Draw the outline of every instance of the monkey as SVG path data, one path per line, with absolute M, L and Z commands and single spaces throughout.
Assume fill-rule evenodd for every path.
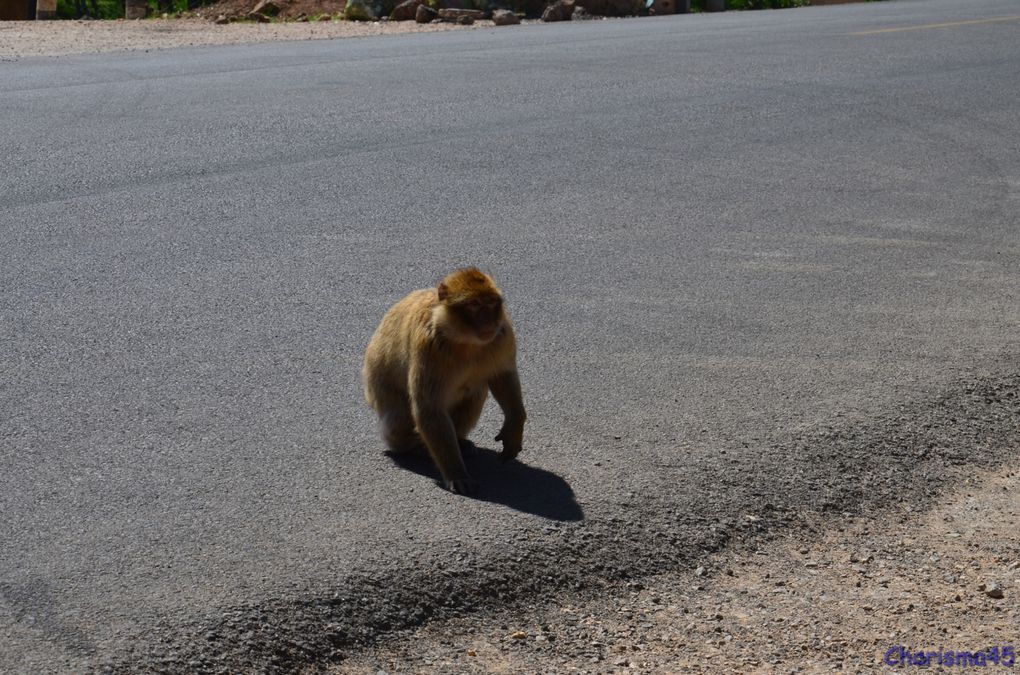
M 378 415 L 383 438 L 392 453 L 427 452 L 439 470 L 446 488 L 456 494 L 472 494 L 478 485 L 469 475 L 462 454 L 475 446 L 466 437 L 476 425 L 490 391 L 503 412 L 504 422 L 495 440 L 502 441 L 501 461 L 511 460 L 521 452 L 526 417 L 516 359 L 516 340 L 500 291 L 491 277 L 472 266 L 449 273 L 436 287 L 413 291 L 388 310 L 371 338 L 364 355 L 363 378 L 365 399 Z

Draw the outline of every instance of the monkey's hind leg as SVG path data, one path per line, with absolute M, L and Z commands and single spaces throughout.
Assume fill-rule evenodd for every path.
M 379 417 L 380 428 L 383 438 L 391 452 L 398 453 L 428 454 L 424 443 L 416 429 L 407 396 L 393 395 L 376 398 L 376 407 Z
M 477 450 L 476 446 L 467 438 L 471 431 L 476 425 L 481 414 L 489 391 L 485 386 L 468 393 L 466 397 L 456 404 L 449 412 L 454 425 L 462 455 L 472 453 Z

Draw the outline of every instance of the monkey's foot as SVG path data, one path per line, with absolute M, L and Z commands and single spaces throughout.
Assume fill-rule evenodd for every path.
M 427 456 L 429 455 L 427 448 L 421 441 L 411 441 L 394 444 L 389 444 L 389 451 L 396 454 L 401 454 Z
M 468 495 L 473 494 L 478 490 L 478 485 L 476 481 L 470 478 L 445 481 L 445 485 L 448 490 L 456 494 L 463 495 Z
M 504 450 L 498 453 L 497 458 L 500 463 L 507 463 L 512 461 L 516 461 L 519 451 L 510 451 Z

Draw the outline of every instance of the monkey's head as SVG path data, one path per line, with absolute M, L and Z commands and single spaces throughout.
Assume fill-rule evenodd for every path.
M 487 344 L 498 336 L 506 320 L 501 292 L 490 277 L 476 268 L 472 267 L 455 271 L 444 278 L 437 288 L 439 299 L 449 318 L 449 324 L 458 340 L 477 344 Z

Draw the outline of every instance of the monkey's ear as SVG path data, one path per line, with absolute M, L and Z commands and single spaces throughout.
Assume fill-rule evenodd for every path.
M 449 294 L 448 288 L 445 283 L 441 282 L 437 288 L 438 293 L 438 297 L 441 302 L 446 300 Z

